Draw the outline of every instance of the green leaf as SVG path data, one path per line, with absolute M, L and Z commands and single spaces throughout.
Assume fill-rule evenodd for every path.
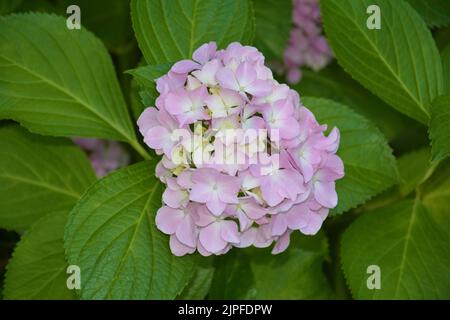
M 66 19 L 52 15 L 31 13 L 0 18 L 0 118 L 14 119 L 33 132 L 59 136 L 80 136 L 113 139 L 131 142 L 135 142 L 135 135 L 110 57 L 103 45 L 97 38 L 83 28 L 82 30 L 69 30 L 66 26 Z
M 416 189 L 416 188 L 426 175 L 429 165 L 430 156 L 430 152 L 429 148 L 424 148 L 402 155 L 398 160 L 398 166 L 400 178 L 398 189 L 401 196 L 406 196 Z
M 82 271 L 82 280 L 81 299 L 173 299 L 179 294 L 193 274 L 194 258 L 190 256 L 180 258 L 171 254 L 167 237 L 155 227 L 155 214 L 161 205 L 162 185 L 154 176 L 155 165 L 150 162 L 142 162 L 116 171 L 95 183 L 82 197 L 70 214 L 65 233 L 65 246 L 69 263 L 79 265 Z
M 22 0 L 2 0 L 0 3 L 0 15 L 2 15 L 7 14 L 13 11 L 18 7 L 19 7 L 22 2 Z
M 254 15 L 251 0 L 176 0 L 172 1 L 160 0 L 131 0 L 131 12 L 134 31 L 141 50 L 147 62 L 151 64 L 162 64 L 191 58 L 193 52 L 201 45 L 210 41 L 215 41 L 219 47 L 223 47 L 234 41 L 238 41 L 244 44 L 248 44 L 252 42 L 254 31 Z
M 182 292 L 177 298 L 178 299 L 192 300 L 195 299 L 199 300 L 205 298 L 209 291 L 214 274 L 215 269 L 213 263 L 214 259 L 212 257 L 204 258 L 200 256 L 196 256 L 196 268 L 194 273 L 191 279 Z
M 289 37 L 292 25 L 292 7 L 293 5 L 291 0 L 257 0 L 253 2 L 255 12 L 256 26 L 255 39 L 254 44 L 265 56 L 267 60 L 276 59 L 280 61 L 283 60 L 283 54 L 288 42 Z
M 444 90 L 445 95 L 446 94 L 450 94 L 450 45 L 447 45 L 443 51 L 442 50 L 441 55 L 443 70 Z
M 416 200 L 405 200 L 396 204 L 365 214 L 356 220 L 344 234 L 342 245 L 343 269 L 354 297 L 358 299 L 450 299 L 450 274 L 449 270 L 450 260 L 450 226 L 449 197 L 442 193 L 444 191 L 438 191 L 434 195 L 430 194 L 424 201 Z M 381 288 L 377 290 L 369 290 L 366 283 L 369 276 L 366 269 L 371 265 L 376 265 L 380 267 L 381 275 Z M 437 210 L 427 204 L 432 197 L 435 202 L 446 204 Z
M 126 73 L 133 75 L 132 88 L 132 108 L 133 116 L 137 119 L 146 107 L 153 106 L 159 94 L 156 89 L 156 80 L 165 74 L 170 70 L 172 63 L 166 63 L 168 64 L 152 65 L 143 66 L 135 69 L 129 70 Z
M 432 161 L 437 162 L 449 156 L 450 154 L 450 129 L 449 131 L 450 123 L 450 95 L 444 95 L 446 96 L 441 96 L 434 100 L 432 104 L 431 111 L 432 111 L 430 125 L 430 136 L 432 143 Z
M 141 87 L 138 82 L 134 79 L 131 80 L 130 89 L 130 99 L 129 97 L 130 103 L 130 107 L 133 118 L 136 121 L 147 106 L 151 105 L 149 104 L 144 104 L 142 100 L 140 95 Z
M 70 210 L 85 190 L 96 178 L 89 161 L 84 153 L 68 139 L 47 137 L 32 134 L 17 125 L 8 125 L 2 124 L 0 130 L 0 227 L 22 231 L 26 229 L 34 222 L 50 212 L 61 210 Z
M 64 226 L 67 220 L 67 211 L 51 213 L 37 221 L 22 237 L 18 243 L 11 259 L 7 267 L 5 282 L 4 295 L 5 299 L 75 299 L 75 293 L 67 288 L 66 282 L 68 275 L 66 274 L 67 264 L 64 254 L 63 239 Z
M 337 207 L 331 211 L 335 214 L 344 212 L 361 204 L 396 183 L 398 179 L 398 175 L 395 160 L 384 136 L 371 122 L 354 112 L 344 105 L 326 99 L 310 98 L 302 98 L 303 104 L 314 113 L 320 124 L 327 124 L 329 128 L 336 127 L 340 130 L 341 138 L 338 154 L 343 161 L 345 174 L 344 178 L 335 182 L 339 199 Z
M 325 256 L 325 250 L 312 250 L 296 245 L 295 240 L 286 251 L 278 255 L 272 255 L 268 249 L 261 249 L 257 248 L 234 250 L 226 255 L 217 259 L 217 267 L 210 294 L 210 298 L 215 299 L 325 299 L 331 297 L 331 290 L 322 269 Z M 321 243 L 320 247 L 324 246 L 325 237 L 315 236 L 315 241 Z M 292 237 L 300 236 L 297 234 Z
M 310 70 L 302 70 L 303 76 L 302 81 L 293 87 L 302 96 L 327 98 L 345 104 L 374 123 L 383 133 L 390 142 L 395 143 L 398 148 L 403 148 L 411 144 L 412 147 L 416 147 L 417 141 L 426 135 L 426 127 L 395 110 L 367 90 L 354 80 L 341 68 L 335 63 L 318 72 Z
M 345 0 L 323 0 L 321 6 L 326 33 L 339 63 L 359 82 L 397 110 L 427 125 L 430 114 L 429 105 L 434 98 L 442 93 L 443 86 L 442 69 L 437 48 L 429 30 L 419 15 L 405 1 L 375 0 L 363 0 L 359 1 Z M 381 13 L 381 29 L 369 30 L 365 24 L 369 16 L 366 11 L 370 5 L 379 5 Z
M 450 2 L 447 0 L 407 0 L 412 7 L 420 14 L 429 27 L 439 27 L 450 24 Z
M 136 68 L 137 69 L 128 70 L 127 73 L 131 74 L 138 83 L 142 86 L 149 88 L 155 88 L 156 80 L 160 77 L 168 73 L 173 63 L 168 63 L 164 64 L 154 65 L 149 65 Z

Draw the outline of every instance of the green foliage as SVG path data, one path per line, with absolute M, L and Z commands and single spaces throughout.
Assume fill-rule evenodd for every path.
M 441 96 L 434 100 L 432 104 L 431 111 L 430 133 L 430 137 L 432 141 L 432 161 L 439 161 L 449 156 L 450 154 L 450 95 Z
M 402 155 L 398 160 L 398 167 L 400 176 L 400 180 L 398 186 L 399 191 L 402 196 L 406 196 L 415 190 L 416 186 L 420 184 L 426 175 L 428 170 L 429 163 L 430 157 L 430 152 L 429 148 L 424 148 Z
M 449 45 L 445 47 L 445 48 L 441 53 L 442 64 L 443 68 L 444 89 L 444 94 L 450 94 L 450 45 Z
M 403 115 L 392 108 L 367 90 L 354 80 L 335 63 L 334 63 L 319 72 L 315 72 L 311 70 L 304 70 L 302 81 L 293 87 L 303 96 L 327 98 L 345 104 L 374 123 L 383 133 L 389 141 L 396 146 L 403 148 L 407 147 L 414 148 L 417 141 L 427 143 L 426 138 L 426 127 L 415 121 Z
M 420 14 L 427 24 L 428 26 L 435 27 L 439 27 L 450 24 L 450 2 L 447 0 L 407 0 L 412 7 Z
M 336 188 L 339 197 L 338 206 L 331 211 L 335 213 L 342 213 L 363 203 L 372 197 L 396 183 L 398 176 L 395 160 L 385 138 L 373 124 L 363 117 L 357 114 L 344 105 L 326 99 L 308 98 L 302 98 L 303 104 L 313 112 L 319 122 L 328 124 L 329 128 L 336 126 L 340 129 L 341 139 L 338 154 L 344 162 L 345 174 L 344 178 L 336 182 Z
M 281 62 L 292 24 L 292 2 L 288 0 L 134 0 L 115 1 L 58 0 L 2 0 L 0 7 L 0 121 L 0 155 L 0 228 L 18 231 L 21 236 L 11 257 L 8 252 L 19 237 L 15 232 L 0 231 L 0 275 L 2 279 L 8 261 L 2 297 L 12 299 L 317 299 L 349 298 L 348 286 L 355 299 L 450 299 L 450 130 L 450 61 L 449 28 L 433 29 L 434 40 L 428 27 L 442 27 L 450 22 L 450 2 L 442 0 L 320 0 L 327 37 L 338 61 L 318 73 L 305 69 L 301 83 L 292 87 L 299 92 L 302 101 L 329 130 L 336 126 L 342 135 L 338 153 L 345 165 L 345 177 L 337 182 L 338 205 L 317 235 L 305 236 L 293 231 L 289 248 L 279 255 L 272 255 L 269 248 L 232 249 L 229 253 L 216 257 L 201 257 L 198 253 L 176 258 L 169 249 L 169 237 L 156 229 L 155 216 L 161 205 L 163 185 L 154 175 L 157 158 L 120 169 L 97 181 L 85 154 L 68 139 L 44 135 L 95 137 L 128 142 L 144 158 L 150 157 L 137 140 L 136 128 L 128 113 L 127 100 L 135 121 L 146 107 L 153 106 L 158 95 L 155 80 L 167 72 L 174 62 L 191 58 L 193 51 L 206 42 L 215 41 L 221 49 L 235 41 L 256 46 L 268 60 Z M 82 289 L 76 294 L 66 288 L 68 264 L 80 265 Z M 66 9 L 69 4 L 80 5 L 82 30 L 66 29 Z M 366 25 L 369 4 L 381 7 L 381 30 L 369 30 Z M 370 264 L 381 267 L 381 290 L 369 290 L 367 268 Z M 22 127 L 6 119 L 18 121 Z
M 215 270 L 213 263 L 214 259 L 210 257 L 206 257 L 196 256 L 196 266 L 195 271 L 192 277 L 189 282 L 181 293 L 176 299 L 204 299 L 208 293 L 210 289 Z
M 33 132 L 50 135 L 96 137 L 114 139 L 125 141 L 135 141 L 135 135 L 119 85 L 109 56 L 102 43 L 87 30 L 67 30 L 65 19 L 52 15 L 31 13 L 29 14 L 12 15 L 0 19 L 0 118 L 14 119 Z
M 268 61 L 275 59 L 279 61 L 283 61 L 283 54 L 288 42 L 289 37 L 292 26 L 292 0 L 254 0 L 253 3 L 255 12 L 256 24 L 256 28 L 254 45 L 262 52 Z
M 450 293 L 448 267 L 450 263 L 450 238 L 449 229 L 450 225 L 449 198 L 442 194 L 449 190 L 439 189 L 423 199 L 406 200 L 366 214 L 362 216 L 345 232 L 342 245 L 343 268 L 354 297 L 360 299 L 449 299 Z M 369 265 L 378 265 L 381 270 L 381 290 L 370 290 L 366 285 L 366 281 L 369 276 L 366 272 Z M 438 211 L 426 203 L 432 199 L 442 205 Z
M 223 47 L 234 41 L 238 41 L 245 44 L 252 42 L 255 25 L 252 4 L 251 0 L 194 0 L 190 1 L 176 0 L 172 1 L 158 0 L 149 0 L 145 1 L 131 0 L 131 12 L 134 31 L 141 50 L 147 62 L 151 64 L 161 64 L 191 58 L 193 52 L 201 45 L 210 41 L 215 41 L 219 47 Z
M 322 266 L 327 253 L 326 237 L 317 235 L 314 240 L 314 247 L 305 243 L 310 241 L 307 236 L 293 235 L 294 241 L 286 251 L 278 255 L 272 255 L 269 249 L 258 249 L 254 248 L 242 250 L 234 250 L 225 256 L 217 258 L 217 267 L 210 294 L 210 298 L 215 299 L 321 299 L 330 298 L 332 294 L 328 283 L 322 271 Z
M 162 185 L 154 176 L 154 163 L 142 162 L 117 171 L 102 179 L 90 187 L 70 213 L 65 234 L 65 246 L 69 263 L 79 265 L 82 272 L 82 281 L 81 298 L 86 299 L 173 299 L 180 293 L 192 275 L 195 260 L 190 256 L 181 258 L 173 256 L 170 251 L 167 237 L 155 228 L 155 213 L 161 205 Z
M 63 239 L 64 226 L 67 220 L 67 215 L 68 211 L 64 212 L 53 212 L 37 221 L 22 237 L 18 244 L 8 265 L 5 282 L 4 293 L 4 299 L 75 299 L 75 293 L 67 288 L 66 282 L 68 276 L 66 273 L 67 265 L 64 254 Z
M 45 137 L 32 134 L 17 125 L 1 124 L 0 132 L 0 227 L 22 231 L 29 227 L 32 223 L 50 212 L 62 210 L 69 211 L 80 197 L 85 190 L 95 179 L 95 175 L 85 154 L 71 142 L 62 138 Z
M 405 114 L 427 125 L 430 114 L 430 103 L 434 98 L 442 93 L 443 80 L 442 75 L 442 68 L 437 49 L 430 32 L 421 18 L 412 8 L 403 1 L 375 0 L 324 0 L 321 6 L 326 33 L 339 63 L 358 81 L 393 107 Z M 367 28 L 366 23 L 368 16 L 365 11 L 369 5 L 379 5 L 381 12 L 381 30 L 371 30 Z

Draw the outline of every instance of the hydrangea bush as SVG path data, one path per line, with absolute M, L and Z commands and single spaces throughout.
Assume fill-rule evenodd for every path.
M 156 214 L 156 224 L 159 230 L 170 235 L 170 248 L 175 255 L 183 255 L 198 250 L 203 256 L 226 253 L 232 247 L 266 247 L 275 242 L 272 253 L 280 253 L 288 247 L 291 232 L 296 230 L 309 235 L 317 233 L 331 208 L 335 207 L 338 200 L 335 188 L 335 180 L 342 178 L 344 173 L 343 163 L 336 154 L 339 144 L 339 131 L 334 127 L 328 136 L 323 135 L 328 126 L 319 124 L 312 113 L 301 104 L 298 93 L 273 79 L 272 72 L 264 64 L 264 55 L 254 47 L 231 43 L 226 49 L 218 50 L 215 41 L 200 46 L 193 54 L 192 60 L 183 60 L 175 63 L 167 74 L 157 79 L 156 87 L 160 95 L 156 100 L 156 106 L 145 109 L 138 121 L 139 128 L 147 145 L 163 156 L 156 169 L 156 174 L 167 187 L 163 194 L 164 205 Z M 180 128 L 184 129 L 186 139 L 176 139 Z M 258 137 L 259 130 L 269 131 L 268 137 Z M 202 133 L 196 140 L 191 126 Z M 230 138 L 230 132 L 237 134 L 234 140 Z M 257 134 L 251 136 L 250 131 Z
M 436 0 L 431 4 L 416 0 L 152 0 L 107 1 L 67 0 L 0 0 L 0 275 L 1 297 L 7 299 L 365 299 L 450 299 L 450 211 L 449 120 L 450 46 L 447 34 L 450 15 L 448 0 Z M 282 64 L 283 73 L 275 73 L 274 60 Z

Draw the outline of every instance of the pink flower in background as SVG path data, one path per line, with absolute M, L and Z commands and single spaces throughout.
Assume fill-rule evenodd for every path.
M 323 34 L 320 13 L 319 0 L 293 0 L 293 11 L 292 15 L 293 23 L 293 27 L 290 35 L 289 42 L 284 54 L 284 64 L 287 71 L 287 78 L 290 83 L 296 83 L 301 80 L 302 74 L 301 69 L 305 66 L 317 71 L 326 66 L 331 60 L 333 56 L 332 52 Z
M 312 113 L 302 105 L 298 93 L 273 79 L 272 73 L 264 64 L 264 57 L 256 48 L 233 43 L 219 52 L 214 42 L 203 45 L 195 51 L 191 60 L 184 60 L 174 64 L 168 73 L 157 80 L 158 97 L 154 106 L 146 108 L 138 120 L 138 126 L 146 144 L 163 157 L 156 167 L 156 175 L 167 186 L 162 198 L 164 205 L 157 211 L 156 224 L 159 230 L 170 236 L 170 247 L 173 254 L 179 256 L 197 251 L 204 256 L 224 254 L 234 247 L 242 248 L 250 246 L 264 248 L 274 244 L 272 254 L 280 253 L 289 246 L 291 233 L 295 231 L 310 235 L 318 232 L 330 209 L 337 205 L 335 181 L 344 175 L 343 163 L 336 154 L 339 144 L 339 131 L 335 127 L 325 136 L 327 126 L 319 124 Z
M 73 141 L 83 149 L 88 155 L 97 177 L 102 177 L 112 171 L 125 166 L 130 163 L 129 155 L 118 142 L 98 139 L 78 138 L 74 138 Z

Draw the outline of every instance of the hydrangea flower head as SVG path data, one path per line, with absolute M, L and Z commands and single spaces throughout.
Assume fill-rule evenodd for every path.
M 169 72 L 157 80 L 158 97 L 154 106 L 146 108 L 138 120 L 138 126 L 146 144 L 162 157 L 156 168 L 156 176 L 167 186 L 162 198 L 163 205 L 156 214 L 156 225 L 160 231 L 170 236 L 170 247 L 173 254 L 178 256 L 198 252 L 204 256 L 224 254 L 233 247 L 242 248 L 252 246 L 263 248 L 274 244 L 273 253 L 280 253 L 288 247 L 291 233 L 295 231 L 310 235 L 318 232 L 330 209 L 336 206 L 338 200 L 334 182 L 344 176 L 343 162 L 336 154 L 339 144 L 339 130 L 334 128 L 326 135 L 327 126 L 318 123 L 311 111 L 302 105 L 298 94 L 286 85 L 278 83 L 264 63 L 264 57 L 256 48 L 235 43 L 222 50 L 218 50 L 215 42 L 203 45 L 195 51 L 191 60 L 183 60 L 174 64 Z
M 287 47 L 284 54 L 284 64 L 287 71 L 287 78 L 290 83 L 297 83 L 302 78 L 301 68 L 305 66 L 309 67 L 315 71 L 319 70 L 326 66 L 331 60 L 333 56 L 326 39 L 323 34 L 322 29 L 319 2 L 319 0 L 293 0 L 293 14 L 292 12 L 293 25 Z

